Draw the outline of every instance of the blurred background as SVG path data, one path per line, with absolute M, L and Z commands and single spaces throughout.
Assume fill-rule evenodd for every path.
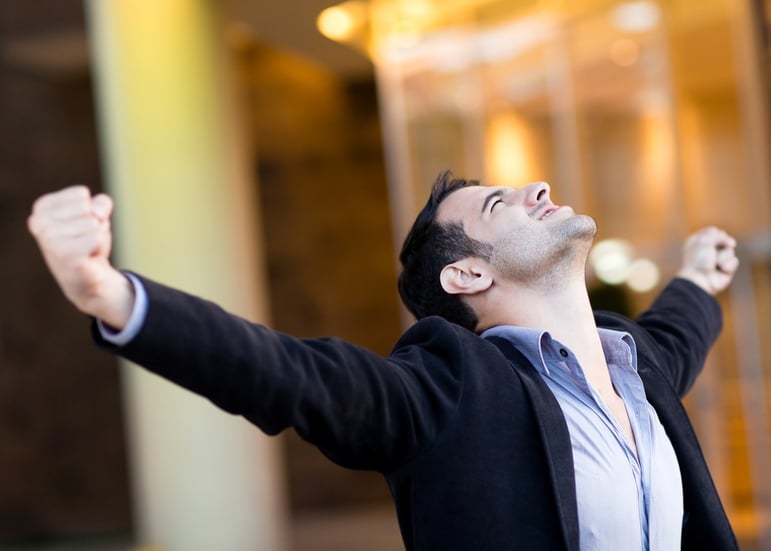
M 32 203 L 38 195 L 77 183 L 110 193 L 117 201 L 115 263 L 216 301 L 230 310 L 297 336 L 337 335 L 385 354 L 409 322 L 395 293 L 396 251 L 436 174 L 444 169 L 489 183 L 515 185 L 546 180 L 558 202 L 595 216 L 601 231 L 587 271 L 595 305 L 635 315 L 676 269 L 685 235 L 711 223 L 736 235 L 741 266 L 731 289 L 720 297 L 725 313 L 724 331 L 687 403 L 718 488 L 744 550 L 771 550 L 771 162 L 771 44 L 771 0 L 369 0 L 333 4 L 325 0 L 39 0 L 0 3 L 0 304 L 0 550 L 397 550 L 402 548 L 386 486 L 378 475 L 338 469 L 291 431 L 273 438 L 152 376 L 93 349 L 86 320 L 68 306 L 45 269 L 24 224 Z

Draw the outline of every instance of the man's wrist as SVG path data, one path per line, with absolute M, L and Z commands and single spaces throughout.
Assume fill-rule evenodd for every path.
M 124 346 L 133 340 L 140 332 L 145 322 L 148 308 L 148 300 L 147 293 L 141 280 L 135 275 L 129 272 L 122 274 L 129 282 L 132 287 L 134 298 L 133 307 L 127 322 L 124 327 L 119 330 L 108 326 L 102 319 L 97 319 L 96 323 L 100 336 L 106 341 L 116 346 Z
M 687 268 L 682 268 L 676 275 L 677 277 L 688 280 L 709 294 L 714 296 L 715 292 L 707 275 L 699 271 Z
M 128 277 L 122 272 L 115 270 L 111 276 L 104 284 L 102 293 L 103 297 L 93 309 L 93 314 L 106 326 L 118 332 L 124 329 L 134 308 L 135 296 L 134 286 Z

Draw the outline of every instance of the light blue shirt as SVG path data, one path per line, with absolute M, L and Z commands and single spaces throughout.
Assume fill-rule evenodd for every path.
M 682 482 L 678 463 L 673 448 L 655 411 L 646 399 L 642 381 L 637 373 L 635 344 L 630 334 L 604 329 L 598 329 L 613 385 L 625 404 L 637 447 L 637 456 L 614 417 L 601 398 L 588 383 L 582 369 L 573 353 L 550 336 L 547 331 L 500 325 L 484 332 L 483 337 L 497 336 L 505 338 L 514 344 L 536 368 L 559 402 L 568 426 L 573 453 L 580 535 L 580 548 L 584 551 L 650 550 L 667 551 L 680 549 L 683 512 Z

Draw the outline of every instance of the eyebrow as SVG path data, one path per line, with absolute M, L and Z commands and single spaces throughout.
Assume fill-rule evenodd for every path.
M 491 193 L 486 197 L 482 207 L 482 215 L 487 211 L 488 206 L 490 202 L 497 198 L 501 197 L 504 192 L 500 189 Z

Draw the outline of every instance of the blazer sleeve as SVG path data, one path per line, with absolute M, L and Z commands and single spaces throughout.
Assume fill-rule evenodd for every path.
M 450 360 L 463 354 L 451 325 L 439 319 L 416 325 L 404 335 L 390 356 L 384 357 L 365 349 L 335 338 L 297 339 L 233 315 L 210 302 L 142 278 L 149 300 L 146 320 L 137 336 L 123 347 L 112 346 L 93 331 L 97 344 L 191 391 L 205 397 L 224 410 L 244 417 L 270 435 L 291 427 L 336 462 L 347 467 L 386 471 L 427 446 L 446 424 L 456 408 L 462 386 L 461 362 Z
M 650 358 L 654 367 L 667 379 L 680 397 L 684 396 L 691 388 L 702 369 L 708 353 L 722 328 L 722 313 L 718 302 L 710 295 L 688 280 L 676 278 L 665 287 L 648 309 L 639 316 L 631 326 L 617 320 L 622 317 L 604 313 L 599 315 L 598 320 L 602 325 L 615 326 L 619 329 L 629 331 L 635 339 L 640 359 Z

